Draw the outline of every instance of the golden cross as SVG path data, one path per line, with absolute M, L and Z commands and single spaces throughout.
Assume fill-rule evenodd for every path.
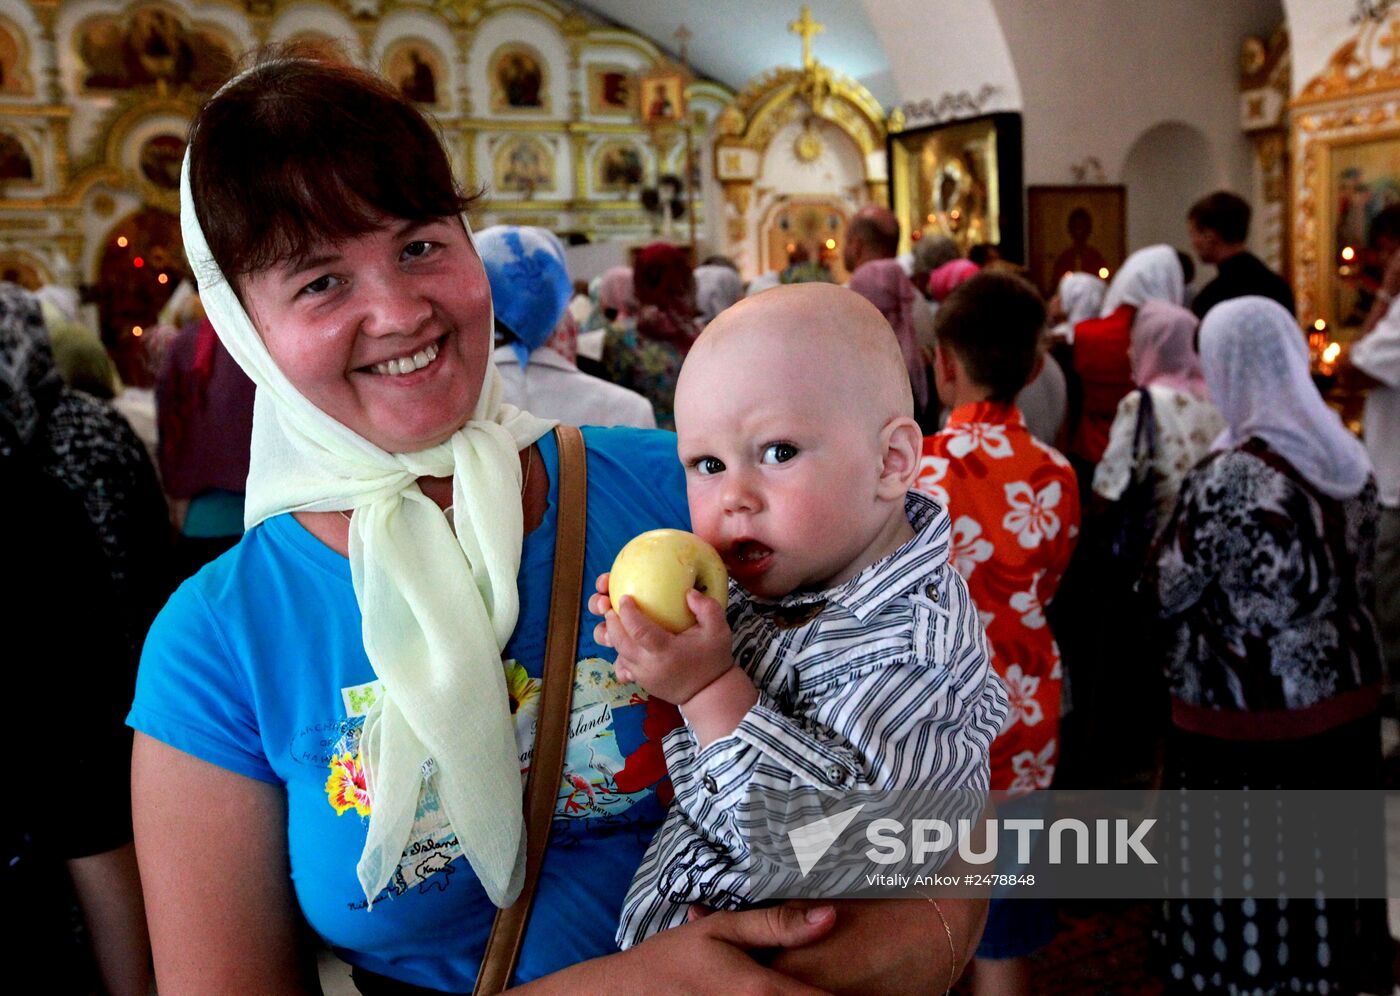
M 801 17 L 788 25 L 788 31 L 801 36 L 803 44 L 803 69 L 809 69 L 813 66 L 815 61 L 812 55 L 812 39 L 815 34 L 824 32 L 825 25 L 817 22 L 812 19 L 809 6 L 803 5 L 801 9 Z
M 1395 66 L 1400 60 L 1400 18 L 1391 22 L 1389 34 L 1379 39 L 1379 44 L 1390 50 L 1390 66 Z

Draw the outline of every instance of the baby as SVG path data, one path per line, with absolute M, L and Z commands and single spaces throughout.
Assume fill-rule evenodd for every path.
M 589 608 L 603 617 L 596 639 L 618 651 L 617 675 L 680 707 L 686 723 L 666 736 L 664 750 L 676 797 L 628 891 L 617 936 L 623 949 L 685 920 L 691 902 L 731 909 L 764 900 L 749 832 L 773 836 L 773 800 L 793 791 L 987 789 L 989 748 L 1007 712 L 1007 695 L 992 670 L 977 613 L 949 558 L 950 523 L 945 509 L 911 489 L 919 468 L 923 436 L 913 417 L 910 381 L 896 338 L 880 312 L 853 291 L 814 283 L 775 288 L 726 310 L 706 328 L 685 360 L 676 392 L 676 420 L 693 530 L 718 550 L 732 577 L 728 612 L 695 591 L 687 597 L 698 624 L 674 636 L 647 618 L 630 597 L 612 612 L 604 574 Z

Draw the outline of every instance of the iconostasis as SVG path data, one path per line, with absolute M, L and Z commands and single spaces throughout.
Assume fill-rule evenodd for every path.
M 0 0 L 0 276 L 33 287 L 49 283 L 93 287 L 105 338 L 120 362 L 179 282 L 183 262 L 177 236 L 179 174 L 188 125 L 201 102 L 247 51 L 268 43 L 290 43 L 310 54 L 374 68 L 438 121 L 463 185 L 485 193 L 475 213 L 476 224 L 531 224 L 589 241 L 643 241 L 661 230 L 663 219 L 645 206 L 647 189 L 705 183 L 702 169 L 685 170 L 686 142 L 676 139 L 688 125 L 695 164 L 711 161 L 706 136 L 733 93 L 715 82 L 689 78 L 683 93 L 658 90 L 652 108 L 690 112 L 660 128 L 641 111 L 641 90 L 670 63 L 653 41 L 543 0 L 461 0 L 451 3 L 351 0 L 328 2 L 253 0 L 117 2 L 113 0 Z M 695 189 L 694 209 L 703 234 L 704 190 Z

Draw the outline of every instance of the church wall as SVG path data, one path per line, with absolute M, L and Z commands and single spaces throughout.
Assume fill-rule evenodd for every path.
M 1284 19 L 1278 0 L 1241 0 L 1226 4 L 1203 0 L 1166 4 L 1142 0 L 1080 0 L 1038 3 L 1033 0 L 994 0 L 1022 83 L 1027 184 L 1078 183 L 1074 168 L 1080 167 L 1086 180 L 1128 185 L 1128 248 L 1132 250 L 1168 236 L 1175 245 L 1186 245 L 1184 214 L 1194 197 L 1221 186 L 1249 195 L 1254 185 L 1249 144 L 1241 129 L 1238 98 L 1238 51 L 1245 34 L 1267 34 Z M 1193 138 L 1178 148 L 1153 144 L 1152 131 L 1168 123 L 1182 125 Z M 1154 180 L 1141 170 L 1144 155 L 1177 183 Z
M 1267 35 L 1285 21 L 1281 0 L 1183 0 L 1174 4 L 1152 0 L 934 0 L 864 0 L 866 11 L 885 47 L 909 128 L 1006 109 L 1023 113 L 1025 182 L 1029 184 L 1128 183 L 1130 250 L 1172 233 L 1174 244 L 1185 245 L 1184 214 L 1194 195 L 1221 186 L 1249 195 L 1255 190 L 1251 151 L 1240 122 L 1238 51 L 1245 34 Z M 1176 149 L 1153 141 L 1153 128 L 1177 122 L 1201 139 Z M 1335 0 L 1290 0 L 1288 7 L 1307 4 L 1330 8 L 1345 22 L 1350 6 Z M 1177 182 L 1148 181 L 1150 163 Z
M 1021 110 L 1022 94 L 1017 68 L 995 9 L 988 0 L 862 0 L 866 13 L 885 50 L 891 67 L 890 71 L 910 128 L 977 114 Z
M 1287 16 L 1293 70 L 1292 81 L 1292 92 L 1295 97 L 1308 82 L 1325 69 L 1333 53 L 1356 34 L 1356 24 L 1352 21 L 1360 5 L 1359 0 L 1281 0 Z

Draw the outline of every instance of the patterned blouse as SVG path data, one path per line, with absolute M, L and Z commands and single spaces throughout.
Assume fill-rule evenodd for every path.
M 1212 443 L 1227 426 L 1213 403 L 1176 389 L 1160 385 L 1148 386 L 1156 428 L 1156 445 L 1153 463 L 1157 476 L 1155 494 L 1157 534 L 1161 533 L 1171 516 L 1185 476 L 1209 451 Z M 1122 399 L 1111 428 L 1108 445 L 1094 474 L 1093 487 L 1095 493 L 1109 500 L 1119 500 L 1137 470 L 1133 457 L 1133 444 L 1141 402 L 1140 392 L 1135 390 Z
M 1291 465 L 1256 438 L 1241 446 L 1212 455 L 1187 474 L 1179 501 L 1144 583 L 1154 585 L 1163 616 L 1170 624 L 1168 679 L 1173 696 L 1187 705 L 1227 711 L 1248 712 L 1305 709 L 1344 693 L 1365 689 L 1379 681 L 1381 671 L 1376 631 L 1370 611 L 1378 510 L 1374 481 L 1349 501 L 1332 500 L 1312 488 Z
M 1062 678 L 1059 650 L 1043 615 L 1071 558 L 1079 528 L 1080 514 L 1076 476 L 1065 457 L 1031 436 L 1016 406 L 984 402 L 954 408 L 943 431 L 925 439 L 917 486 L 950 509 L 954 566 L 965 578 L 987 633 L 995 668 L 1006 685 L 1011 707 L 1008 721 L 991 752 L 991 788 L 1019 794 L 1050 786 L 1057 757 Z
M 684 354 L 672 343 L 648 337 L 639 333 L 634 320 L 629 318 L 609 325 L 604 339 L 603 366 L 607 380 L 643 395 L 653 404 L 658 428 L 674 431 L 674 394 Z

